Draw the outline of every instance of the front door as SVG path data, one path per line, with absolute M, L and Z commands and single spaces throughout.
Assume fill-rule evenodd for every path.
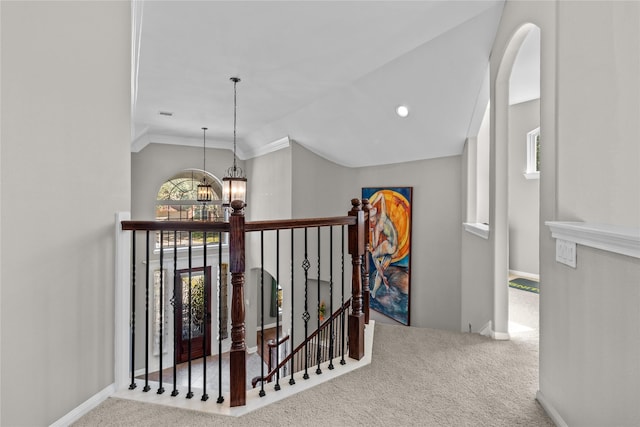
M 177 305 L 175 313 L 176 349 L 176 362 L 180 363 L 203 356 L 211 354 L 211 312 L 210 308 L 211 292 L 211 267 L 204 268 L 193 268 L 189 276 L 189 270 L 178 270 L 176 276 L 175 292 Z M 188 284 L 191 277 L 191 285 Z

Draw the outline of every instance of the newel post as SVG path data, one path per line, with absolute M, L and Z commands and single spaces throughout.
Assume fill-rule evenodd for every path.
M 245 231 L 244 202 L 235 199 L 231 204 L 232 212 L 230 216 L 229 254 L 232 290 L 231 315 L 231 337 L 230 362 L 230 407 L 246 405 L 246 359 L 245 326 L 244 288 L 245 276 Z
M 362 208 L 364 212 L 364 245 L 363 266 L 362 270 L 363 278 L 363 305 L 362 309 L 364 313 L 365 324 L 369 324 L 370 312 L 369 314 L 370 302 L 370 289 L 369 280 L 370 276 L 369 271 L 370 265 L 369 263 L 370 259 L 369 255 L 370 249 L 370 230 L 369 213 L 371 206 L 368 199 L 362 199 Z
M 348 229 L 349 251 L 352 261 L 352 301 L 351 305 L 352 309 L 348 319 L 349 337 L 349 357 L 359 360 L 364 356 L 364 314 L 362 310 L 362 279 L 361 274 L 362 260 L 364 253 L 364 213 L 361 209 L 360 201 L 357 199 L 352 199 L 352 208 L 347 215 L 356 217 L 356 224 L 350 225 Z

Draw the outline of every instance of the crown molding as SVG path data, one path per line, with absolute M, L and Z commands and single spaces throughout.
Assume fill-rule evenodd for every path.
M 144 133 L 133 141 L 131 145 L 131 152 L 139 152 L 151 143 L 173 145 L 195 147 L 202 148 L 202 138 L 195 138 L 169 135 Z M 206 144 L 207 148 L 224 149 L 232 151 L 232 146 L 229 146 L 229 142 L 218 142 L 214 140 L 207 140 Z M 237 146 L 236 151 L 237 157 L 243 160 L 248 158 L 245 151 Z
M 202 139 L 187 137 L 148 133 L 143 133 L 131 143 L 131 152 L 135 153 L 139 152 L 151 143 L 172 145 L 196 147 L 202 147 Z M 239 159 L 245 160 L 261 156 L 289 147 L 292 141 L 288 135 L 265 145 L 255 148 L 243 149 L 236 145 L 236 153 Z M 214 141 L 207 141 L 207 148 L 211 148 L 233 150 L 228 144 Z
M 241 157 L 245 160 L 261 156 L 289 147 L 291 144 L 290 136 L 286 136 L 265 145 L 252 149 L 246 150 L 246 157 Z

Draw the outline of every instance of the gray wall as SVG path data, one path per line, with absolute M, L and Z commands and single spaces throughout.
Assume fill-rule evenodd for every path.
M 360 198 L 361 187 L 396 186 L 413 186 L 412 241 L 410 311 L 411 325 L 416 326 L 456 330 L 460 330 L 461 308 L 461 233 L 462 214 L 461 195 L 462 178 L 461 173 L 461 155 L 436 159 L 357 169 L 354 179 L 353 193 Z M 380 321 L 387 318 L 374 317 Z
M 203 165 L 203 148 L 153 143 L 148 145 L 139 152 L 130 154 L 131 158 L 132 198 L 132 218 L 150 220 L 155 220 L 155 204 L 158 191 L 164 182 L 176 174 L 188 169 L 201 169 Z M 206 153 L 207 171 L 220 179 L 224 177 L 226 170 L 233 162 L 233 155 L 230 150 L 207 148 Z M 244 167 L 244 163 L 239 161 L 239 166 Z
M 413 214 L 411 276 L 411 323 L 414 326 L 460 330 L 460 258 L 461 246 L 460 242 L 461 206 L 461 157 L 457 156 L 409 163 L 352 169 L 337 165 L 318 156 L 298 144 L 293 144 L 293 216 L 297 217 L 345 215 L 350 208 L 350 198 L 361 198 L 361 187 L 392 186 L 413 186 Z M 392 319 L 373 313 L 373 318 L 380 321 L 395 323 Z
M 557 82 L 559 88 L 556 100 L 558 121 L 556 202 L 557 220 L 577 220 L 640 227 L 640 79 L 640 2 L 608 2 L 586 3 L 560 2 L 557 11 Z M 552 246 L 541 256 L 541 295 L 540 390 L 569 425 L 593 426 L 602 425 L 640 425 L 640 409 L 637 398 L 640 394 L 640 332 L 637 327 L 640 322 L 640 260 L 578 246 L 576 270 L 555 262 Z M 543 193 L 541 203 L 546 203 L 547 195 Z
M 292 157 L 292 218 L 303 218 L 345 216 L 351 207 L 350 199 L 360 196 L 352 188 L 354 170 L 338 165 L 319 156 L 294 141 L 291 147 Z M 308 232 L 308 257 L 312 264 L 309 270 L 308 301 L 311 316 L 317 316 L 318 267 L 317 269 L 317 231 L 311 228 Z M 334 270 L 334 310 L 340 306 L 341 294 L 338 290 L 341 281 L 338 277 L 338 269 L 340 265 L 340 232 L 334 229 L 334 254 L 333 258 Z M 325 250 L 328 246 L 327 230 L 322 230 L 321 244 L 323 252 L 320 275 L 320 282 L 330 282 L 330 264 Z M 294 297 L 296 309 L 300 310 L 304 303 L 304 282 L 302 269 L 298 268 L 295 274 L 295 282 Z M 303 258 L 304 236 L 302 232 L 296 232 L 294 240 L 295 250 L 293 265 L 297 267 L 302 264 Z M 350 297 L 351 269 L 351 258 L 347 252 L 345 259 L 346 300 Z M 298 320 L 294 326 L 294 343 L 300 342 L 304 334 L 302 321 Z M 315 325 L 316 319 L 312 318 L 308 327 Z M 321 295 L 326 291 L 326 286 L 321 285 Z M 294 314 L 294 319 L 300 319 L 299 312 Z M 329 308 L 330 300 L 326 297 L 325 303 Z M 285 300 L 291 294 L 285 290 Z M 285 304 L 285 311 L 289 311 L 288 304 Z
M 539 99 L 510 106 L 509 113 L 509 256 L 509 269 L 535 275 L 539 274 L 539 179 L 526 179 L 523 174 L 526 170 L 527 162 L 527 133 L 540 126 L 540 103 Z
M 7 426 L 51 424 L 114 382 L 114 293 L 115 211 L 130 211 L 131 71 L 130 61 L 131 31 L 130 3 L 124 2 L 1 2 L 1 161 L 1 300 L 1 424 Z
M 352 169 L 338 165 L 319 156 L 308 150 L 298 143 L 293 143 L 292 148 L 292 212 L 293 218 L 336 216 L 345 215 L 351 208 L 350 200 L 355 197 L 360 198 L 360 191 L 353 185 L 354 173 Z
M 292 150 L 290 146 L 279 150 L 247 161 L 246 166 L 248 182 L 248 205 L 246 209 L 247 220 L 290 219 L 292 210 Z M 246 316 L 245 320 L 247 331 L 256 330 L 260 325 L 260 285 L 261 281 L 260 270 L 261 262 L 259 249 L 260 242 L 258 233 L 250 233 L 247 237 L 246 268 L 246 283 L 256 285 L 245 287 Z M 275 233 L 267 231 L 264 235 L 264 245 L 265 249 L 264 266 L 267 273 L 265 277 L 264 299 L 265 309 L 265 324 L 275 323 L 276 319 L 269 316 L 270 280 L 267 275 L 277 276 L 275 251 L 276 243 Z M 285 300 L 290 294 L 289 258 L 283 256 L 280 267 L 280 284 L 283 289 L 283 293 Z M 284 303 L 285 314 L 282 318 L 286 321 L 281 327 L 285 334 L 289 327 L 288 317 L 289 305 Z M 247 347 L 253 347 L 257 344 L 254 334 L 247 334 Z M 281 233 L 281 241 L 282 247 L 287 247 L 289 233 Z
M 250 183 L 248 190 L 247 220 L 291 219 L 292 203 L 292 148 L 288 147 L 259 157 L 247 160 L 246 165 L 247 176 Z
M 544 221 L 588 221 L 635 227 L 640 227 L 640 129 L 638 119 L 640 114 L 640 4 L 636 2 L 507 2 L 493 49 L 492 69 L 498 67 L 504 50 L 515 30 L 523 24 L 533 22 L 541 28 L 541 136 L 544 146 L 542 153 L 540 224 L 540 396 L 568 426 L 640 425 L 640 409 L 636 403 L 640 392 L 640 334 L 637 327 L 640 321 L 640 260 L 577 245 L 577 269 L 555 263 L 555 243 Z

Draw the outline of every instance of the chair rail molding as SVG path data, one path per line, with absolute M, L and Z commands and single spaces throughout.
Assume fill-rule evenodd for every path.
M 640 228 L 598 223 L 582 222 L 546 221 L 545 223 L 551 230 L 552 237 L 602 250 L 633 257 L 640 258 Z

